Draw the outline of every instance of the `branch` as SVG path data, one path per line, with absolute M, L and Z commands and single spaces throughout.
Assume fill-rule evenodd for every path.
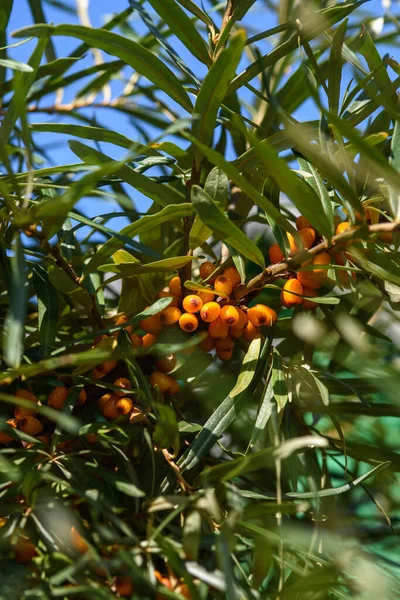
M 366 227 L 357 227 L 349 229 L 342 233 L 332 237 L 331 244 L 326 239 L 308 250 L 303 250 L 296 255 L 285 261 L 276 264 L 270 265 L 261 273 L 249 281 L 247 285 L 240 286 L 236 287 L 235 300 L 238 301 L 248 295 L 259 291 L 272 281 L 296 269 L 303 263 L 310 259 L 322 251 L 330 249 L 336 246 L 350 241 L 360 234 L 360 229 L 367 229 L 368 233 L 372 234 L 376 233 L 393 232 L 400 230 L 400 221 L 372 224 Z

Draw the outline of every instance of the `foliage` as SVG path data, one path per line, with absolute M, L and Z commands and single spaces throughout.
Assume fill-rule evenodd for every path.
M 0 442 L 1 598 L 162 598 L 295 599 L 398 598 L 399 565 L 394 531 L 399 514 L 397 423 L 399 408 L 398 312 L 400 301 L 400 138 L 397 95 L 399 64 L 381 51 L 383 44 L 397 43 L 398 20 L 390 11 L 378 22 L 362 2 L 262 1 L 131 0 L 123 12 L 107 17 L 101 30 L 91 26 L 86 4 L 77 0 L 77 9 L 52 0 L 28 0 L 33 20 L 12 33 L 9 19 L 20 3 L 7 0 L 0 5 L 0 171 L 1 232 L 0 236 L 2 349 Z M 183 320 L 162 328 L 161 320 L 181 315 L 180 285 L 187 307 L 192 293 L 209 294 L 221 306 L 233 306 L 230 334 L 223 343 L 207 338 L 214 326 L 188 312 Z M 47 24 L 46 12 L 57 5 L 66 24 Z M 275 26 L 261 30 L 267 14 Z M 173 353 L 166 369 L 157 362 Z M 200 322 L 194 334 L 184 324 Z M 236 326 L 236 316 L 253 325 Z M 59 40 L 74 44 L 71 53 Z

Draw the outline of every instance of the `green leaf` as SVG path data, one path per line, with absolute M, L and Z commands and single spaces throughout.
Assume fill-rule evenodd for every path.
M 41 24 L 40 25 L 30 26 L 17 30 L 13 35 L 18 38 L 31 36 L 42 37 L 53 35 L 72 37 L 80 39 L 90 47 L 97 48 L 113 56 L 117 56 L 136 71 L 150 80 L 158 88 L 164 92 L 186 110 L 191 113 L 193 108 L 190 99 L 179 80 L 169 68 L 153 53 L 137 42 L 104 29 L 94 29 L 78 25 L 64 25 L 52 26 Z
M 288 400 L 288 392 L 285 371 L 284 373 L 283 366 L 283 362 L 282 357 L 278 349 L 274 347 L 273 356 L 273 361 L 271 379 L 271 384 L 275 400 L 277 404 L 279 411 L 283 410 Z
M 175 0 L 170 0 L 167 4 L 162 0 L 148 0 L 161 18 L 167 23 L 171 30 L 184 45 L 186 49 L 190 52 L 201 62 L 210 66 L 211 59 L 205 42 L 198 30 L 192 21 L 182 9 L 178 5 Z
M 231 391 L 229 395 L 233 398 L 247 389 L 254 377 L 261 348 L 261 338 L 257 338 L 252 340 L 243 360 L 237 383 Z
M 189 203 L 171 204 L 153 215 L 146 215 L 142 217 L 135 222 L 123 228 L 119 233 L 126 237 L 131 238 L 144 233 L 153 229 L 164 223 L 177 220 L 183 218 L 192 216 L 194 212 L 193 207 Z M 124 246 L 124 242 L 117 237 L 113 237 L 99 248 L 94 256 L 90 260 L 85 271 L 85 277 L 100 266 L 114 253 Z
M 118 273 L 122 275 L 122 277 L 128 277 L 144 273 L 161 272 L 170 272 L 181 268 L 195 259 L 191 256 L 178 256 L 157 261 L 150 263 L 142 264 L 135 262 L 122 262 L 118 264 L 108 264 L 98 267 L 99 271 Z
M 146 496 L 145 492 L 140 489 L 135 485 L 133 483 L 117 479 L 114 481 L 114 485 L 117 490 L 131 497 L 138 498 Z
M 275 406 L 274 401 L 274 390 L 272 377 L 271 376 L 265 386 L 261 401 L 260 407 L 257 416 L 249 444 L 249 449 L 253 448 L 257 442 L 261 434 L 265 429 L 271 416 Z
M 396 120 L 392 137 L 391 144 L 391 155 L 389 161 L 392 167 L 400 174 L 400 120 Z M 395 220 L 400 219 L 400 191 L 392 188 L 392 186 L 389 186 L 389 199 L 390 203 L 391 213 Z
M 211 163 L 217 166 L 241 189 L 243 193 L 250 197 L 254 201 L 256 205 L 263 209 L 272 219 L 284 229 L 294 235 L 297 235 L 297 231 L 273 204 L 254 187 L 250 184 L 246 178 L 242 176 L 234 165 L 226 160 L 221 154 L 204 145 L 199 143 L 196 139 L 191 136 L 187 136 L 194 144 L 199 146 L 202 152 Z
M 153 440 L 157 447 L 161 449 L 173 447 L 177 453 L 179 450 L 179 431 L 178 429 L 175 411 L 168 405 L 157 404 L 157 423 L 154 431 Z
M 8 68 L 12 70 L 29 73 L 33 72 L 33 68 L 29 65 L 15 60 L 9 59 L 0 59 L 0 67 Z
M 35 265 L 33 272 L 33 281 L 38 300 L 38 324 L 40 339 L 40 346 L 41 356 L 44 357 L 50 354 L 55 340 L 58 324 L 59 304 L 57 292 L 49 280 L 48 274 L 43 267 L 39 265 Z
M 24 250 L 20 239 L 20 235 L 17 233 L 14 238 L 12 246 L 13 254 L 11 258 L 11 287 L 9 301 L 9 309 L 4 326 L 3 335 L 3 345 L 4 357 L 8 365 L 14 368 L 20 367 L 24 349 L 25 325 L 27 294 L 27 279 L 25 262 L 24 257 Z
M 206 12 L 204 12 L 191 0 L 177 0 L 183 7 L 191 13 L 202 21 L 208 28 L 214 29 L 213 23 L 211 19 Z
M 342 57 L 342 50 L 347 28 L 347 20 L 344 20 L 335 31 L 332 41 L 329 63 L 328 92 L 329 107 L 330 111 L 338 114 L 339 110 L 340 95 L 342 72 L 342 66 L 343 62 Z
M 199 91 L 194 108 L 194 114 L 200 117 L 193 122 L 192 129 L 192 134 L 201 144 L 210 145 L 214 131 L 217 114 L 222 101 L 235 74 L 236 68 L 239 62 L 244 48 L 246 34 L 243 30 L 238 32 L 232 37 L 230 45 L 222 51 L 208 72 Z M 194 159 L 198 169 L 202 158 L 201 148 L 197 144 Z
M 320 199 L 324 216 L 329 230 L 328 240 L 330 240 L 334 233 L 334 206 L 322 179 L 317 170 L 312 163 L 298 157 L 298 161 L 303 171 L 310 173 L 310 177 L 306 177 L 305 180 L 314 190 Z
M 225 215 L 220 209 L 218 205 L 203 189 L 198 186 L 192 186 L 192 202 L 195 209 L 203 223 L 211 229 L 220 239 L 234 248 L 243 255 L 263 268 L 265 267 L 264 257 L 261 252 L 253 242 L 235 225 Z
M 227 176 L 222 170 L 215 166 L 210 172 L 206 180 L 204 187 L 205 192 L 224 210 L 228 201 L 229 187 L 229 181 Z M 191 250 L 203 245 L 212 234 L 212 230 L 202 223 L 198 215 L 196 215 L 191 229 L 189 235 L 189 246 Z

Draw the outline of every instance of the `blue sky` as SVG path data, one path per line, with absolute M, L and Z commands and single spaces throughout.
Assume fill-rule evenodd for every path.
M 130 125 L 122 114 L 106 109 L 97 109 L 95 113 L 98 123 L 125 134 L 133 140 L 140 141 L 140 134 Z M 105 20 L 111 18 L 110 3 L 114 14 L 127 8 L 128 0 L 113 0 L 112 4 L 107 0 L 90 0 L 90 18 L 94 27 L 101 27 Z M 244 22 L 252 34 L 269 28 L 275 25 L 274 15 L 266 9 L 265 3 L 260 0 L 256 1 Z M 44 140 L 55 164 L 64 164 L 80 162 L 67 146 L 68 135 L 61 138 L 56 140 L 54 134 L 46 134 Z M 9 32 L 30 24 L 32 19 L 27 0 L 14 0 L 14 7 L 9 25 Z M 81 201 L 78 206 L 90 217 L 114 210 L 114 206 L 108 202 L 90 199 Z M 46 15 L 48 22 L 59 23 L 63 22 L 74 23 L 78 22 L 75 16 L 62 11 L 44 3 Z M 78 40 L 63 38 L 53 38 L 58 57 L 66 56 L 79 44 Z M 378 17 L 384 13 L 381 0 L 371 0 L 358 10 L 358 19 L 367 11 L 374 14 Z M 26 60 L 36 43 L 32 41 L 17 48 L 10 49 L 10 55 L 17 60 Z M 204 71 L 204 66 L 188 55 L 178 41 L 175 46 L 180 54 L 193 70 L 201 76 Z M 139 194 L 127 189 L 132 196 L 139 210 L 144 211 L 149 207 L 150 202 Z M 31 122 L 60 120 L 60 118 L 40 113 L 31 116 Z M 310 119 L 311 106 L 303 106 L 296 116 L 300 119 Z M 132 24 L 136 31 L 144 32 L 145 28 L 137 15 L 132 15 Z M 69 89 L 66 93 L 63 101 L 67 102 L 72 99 L 76 91 L 81 88 L 80 84 Z M 74 69 L 81 69 L 84 64 L 88 64 L 93 60 L 89 53 L 85 58 L 77 63 Z M 105 147 L 104 151 L 114 157 L 118 157 L 115 148 Z M 396 58 L 396 49 L 390 48 L 381 48 L 382 52 L 387 52 Z M 112 87 L 113 93 L 117 93 L 121 86 L 120 82 L 115 82 Z M 399 1 L 391 3 L 391 9 L 394 13 L 399 5 Z M 122 226 L 125 222 L 120 218 L 117 223 L 113 223 L 114 227 Z M 52 104 L 52 97 L 45 101 L 41 104 Z M 86 109 L 88 115 L 93 115 L 93 109 Z M 75 6 L 74 0 L 69 0 L 68 5 Z M 65 116 L 62 121 L 70 121 L 71 117 Z M 263 50 L 268 51 L 268 46 L 266 42 Z M 110 60 L 106 54 L 103 59 Z M 154 136 L 159 134 L 155 131 Z

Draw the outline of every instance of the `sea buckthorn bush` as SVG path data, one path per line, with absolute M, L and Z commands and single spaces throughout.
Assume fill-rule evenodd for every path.
M 117 0 L 101 15 L 103 3 L 26 0 L 0 2 L 0 305 L 2 333 L 0 359 L 0 599 L 262 600 L 397 600 L 400 576 L 395 533 L 400 510 L 398 469 L 400 259 L 400 135 L 397 94 L 399 66 L 392 54 L 400 27 L 390 2 L 382 3 L 382 15 L 360 2 L 268 2 L 249 0 Z

